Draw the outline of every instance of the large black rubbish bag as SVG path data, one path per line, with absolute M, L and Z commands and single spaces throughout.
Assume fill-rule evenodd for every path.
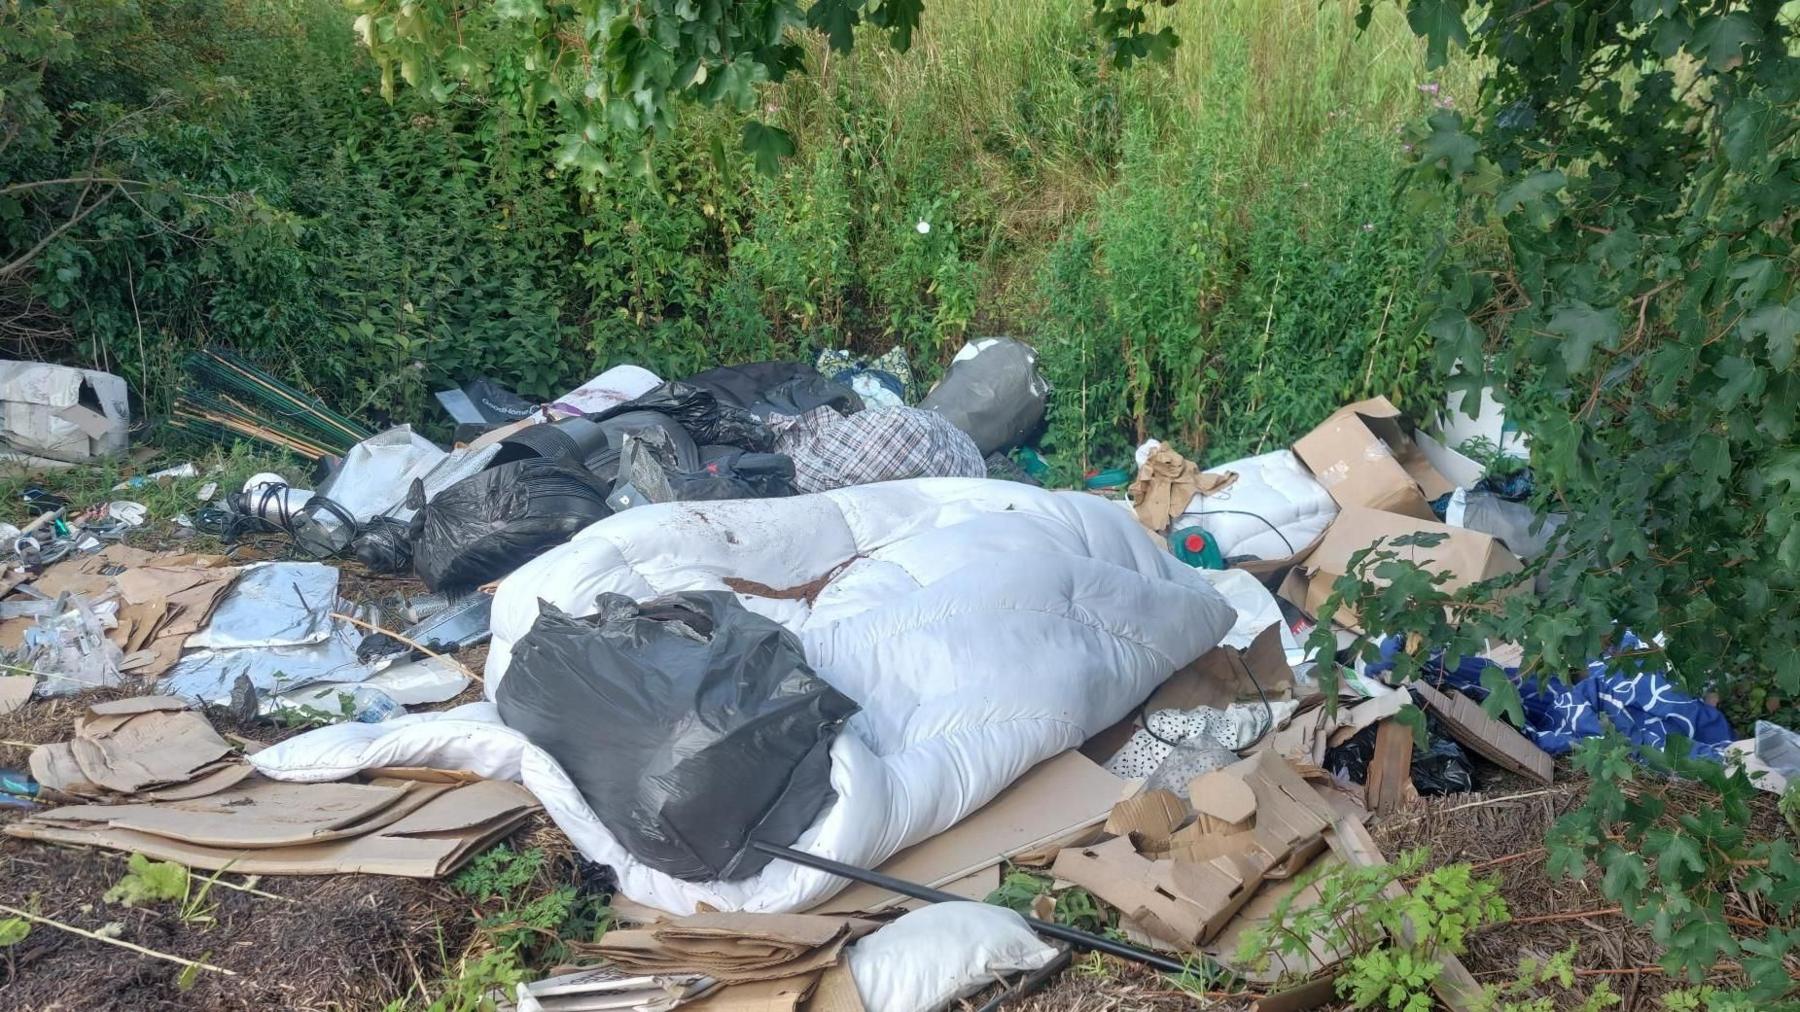
M 588 472 L 535 458 L 511 462 L 478 473 L 444 489 L 426 504 L 415 487 L 414 568 L 429 590 L 456 592 L 476 587 L 505 575 L 532 558 L 565 541 L 590 524 L 611 514 L 605 485 Z
M 602 594 L 597 615 L 576 619 L 544 602 L 534 627 L 518 641 L 495 698 L 502 721 L 555 758 L 608 830 L 638 859 L 657 870 L 686 881 L 730 880 L 753 876 L 770 858 L 749 848 L 750 840 L 790 846 L 837 796 L 830 785 L 830 746 L 857 705 L 813 673 L 792 633 L 743 607 L 730 592 L 684 592 L 640 605 L 621 595 Z
M 666 382 L 635 399 L 589 418 L 602 423 L 621 414 L 640 411 L 659 412 L 673 419 L 699 444 L 728 445 L 755 452 L 771 452 L 774 444 L 774 434 L 763 421 L 744 408 L 722 402 L 712 392 L 684 382 Z
M 985 338 L 969 343 L 955 358 L 941 380 L 920 403 L 919 407 L 941 414 L 955 426 L 970 435 L 984 456 L 1021 445 L 1037 431 L 1045 416 L 1050 388 L 1036 367 L 1036 350 L 1020 341 L 1002 338 Z
M 668 476 L 675 499 L 685 501 L 786 497 L 796 495 L 794 461 L 784 454 L 746 452 L 735 448 L 702 447 L 703 462 L 693 471 L 671 472 Z
M 798 415 L 819 406 L 830 406 L 844 414 L 856 413 L 865 406 L 861 397 L 847 385 L 822 375 L 812 365 L 798 362 L 759 362 L 713 369 L 687 378 L 684 382 L 712 393 L 723 403 L 745 408 L 763 419 L 773 414 Z

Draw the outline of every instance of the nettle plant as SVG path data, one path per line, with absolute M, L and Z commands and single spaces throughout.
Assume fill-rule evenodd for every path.
M 1523 645 L 1526 678 L 1577 672 L 1629 628 L 1660 644 L 1634 652 L 1636 663 L 1733 702 L 1753 694 L 1772 713 L 1800 689 L 1800 448 L 1794 439 L 1800 392 L 1795 360 L 1800 313 L 1795 246 L 1799 78 L 1793 9 L 1778 2 L 1410 0 L 1407 16 L 1436 63 L 1460 45 L 1489 67 L 1473 111 L 1438 108 L 1411 132 L 1410 191 L 1418 201 L 1448 204 L 1483 242 L 1443 250 L 1425 317 L 1440 372 L 1471 399 L 1487 386 L 1530 437 L 1536 506 L 1569 514 L 1547 553 L 1519 574 L 1451 592 L 1412 562 L 1420 543 L 1373 545 L 1335 589 L 1332 608 L 1355 607 L 1366 627 L 1406 637 L 1397 674 L 1410 678 L 1433 651 L 1470 657 L 1489 640 Z M 1575 760 L 1594 780 L 1586 804 L 1560 821 L 1552 835 L 1552 869 L 1583 878 L 1597 864 L 1603 891 L 1666 946 L 1665 966 L 1697 980 L 1717 962 L 1738 961 L 1748 988 L 1718 1001 L 1795 998 L 1800 870 L 1789 840 L 1750 834 L 1752 786 L 1742 773 L 1688 758 L 1688 742 L 1651 752 L 1610 737 L 1590 741 Z M 1719 795 L 1705 811 L 1674 812 L 1664 795 L 1668 776 L 1695 780 Z M 1501 672 L 1488 671 L 1489 711 L 1521 718 L 1518 693 Z M 1736 896 L 1764 913 L 1734 922 L 1726 909 Z

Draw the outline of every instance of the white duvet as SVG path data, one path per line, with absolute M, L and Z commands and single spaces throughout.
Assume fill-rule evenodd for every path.
M 832 747 L 834 802 L 795 843 L 805 851 L 868 867 L 957 823 L 1031 767 L 1122 718 L 1171 673 L 1217 644 L 1233 625 L 1234 611 L 1206 580 L 1159 548 L 1129 513 L 1088 494 L 1052 492 L 1005 481 L 938 478 L 870 485 L 787 499 L 667 504 L 634 509 L 602 521 L 507 577 L 496 595 L 486 689 L 489 699 L 505 675 L 513 644 L 530 630 L 541 598 L 574 615 L 592 614 L 595 595 L 610 591 L 644 599 L 677 591 L 727 589 L 726 577 L 785 591 L 831 576 L 813 600 L 738 594 L 745 605 L 793 630 L 818 673 L 862 706 Z M 743 881 L 679 881 L 638 863 L 608 832 L 555 761 L 499 721 L 492 703 L 476 703 L 444 713 L 322 728 L 261 751 L 252 760 L 270 777 L 323 781 L 379 765 L 419 765 L 464 769 L 524 782 L 583 854 L 616 870 L 623 893 L 634 900 L 682 914 L 703 903 L 722 910 L 783 911 L 806 909 L 844 886 L 840 879 L 777 860 Z

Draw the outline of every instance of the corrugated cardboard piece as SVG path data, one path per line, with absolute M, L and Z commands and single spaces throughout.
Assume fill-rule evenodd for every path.
M 35 688 L 36 679 L 30 675 L 0 676 L 0 714 L 10 713 L 23 705 L 30 697 Z
M 812 975 L 838 962 L 844 946 L 876 929 L 875 921 L 845 916 L 732 913 L 698 913 L 658 922 L 645 928 L 610 930 L 597 944 L 575 944 L 570 950 L 582 955 L 599 957 L 622 969 L 645 974 L 698 973 L 731 985 Z
M 1352 556 L 1377 541 L 1418 533 L 1441 535 L 1443 539 L 1433 546 L 1403 546 L 1394 550 L 1427 571 L 1447 574 L 1448 579 L 1440 587 L 1452 591 L 1520 569 L 1520 563 L 1498 539 L 1482 533 L 1365 507 L 1346 506 L 1305 564 L 1303 579 L 1284 582 L 1279 594 L 1312 615 L 1316 615 L 1330 595 L 1333 582 L 1348 571 Z M 1333 619 L 1351 629 L 1358 629 L 1355 616 L 1341 609 Z M 1382 581 L 1370 578 L 1378 586 Z
M 218 736 L 204 716 L 187 708 L 187 703 L 173 696 L 140 696 L 96 704 L 75 721 L 72 741 L 38 746 L 29 759 L 34 778 L 47 790 L 66 795 L 98 798 L 116 795 L 150 798 L 196 797 L 229 787 L 249 774 L 248 766 L 232 755 L 231 747 Z
M 1433 468 L 1413 440 L 1414 425 L 1387 398 L 1379 397 L 1344 406 L 1294 444 L 1294 451 L 1342 507 L 1357 506 L 1398 513 L 1425 520 L 1435 520 L 1429 502 L 1454 490 L 1454 486 Z
M 1412 686 L 1426 707 L 1438 716 L 1448 734 L 1457 741 L 1498 765 L 1547 785 L 1553 781 L 1554 763 L 1552 757 L 1507 723 L 1488 716 L 1477 703 L 1460 693 L 1445 694 L 1422 682 Z

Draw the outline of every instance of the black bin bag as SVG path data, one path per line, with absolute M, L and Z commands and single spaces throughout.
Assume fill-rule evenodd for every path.
M 797 639 L 779 624 L 746 610 L 730 592 L 686 592 L 640 604 L 619 594 L 600 595 L 598 615 L 576 619 L 543 602 L 537 622 L 514 646 L 512 661 L 495 695 L 500 718 L 557 760 L 599 818 L 628 851 L 651 868 L 686 881 L 737 880 L 758 873 L 770 859 L 749 847 L 751 840 L 790 846 L 837 797 L 830 785 L 830 746 L 858 705 L 818 677 L 806 663 Z
M 422 493 L 416 485 L 412 505 L 420 510 L 414 519 L 413 562 L 415 571 L 429 590 L 456 592 L 477 587 L 505 575 L 612 512 L 606 503 L 607 489 L 593 474 L 538 457 L 495 466 L 451 485 L 421 506 Z

